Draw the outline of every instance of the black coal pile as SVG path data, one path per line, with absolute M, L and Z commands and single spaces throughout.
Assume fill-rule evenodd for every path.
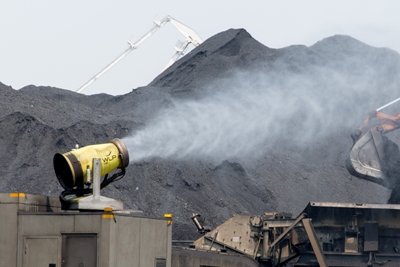
M 390 196 L 390 190 L 376 184 L 351 176 L 345 168 L 345 160 L 351 146 L 350 134 L 368 112 L 397 97 L 400 83 L 400 55 L 389 49 L 372 47 L 350 37 L 337 35 L 324 39 L 309 47 L 297 45 L 279 49 L 268 48 L 254 39 L 244 30 L 230 30 L 213 36 L 158 76 L 148 85 L 121 96 L 99 95 L 87 96 L 56 88 L 29 86 L 16 90 L 0 83 L 0 190 L 4 192 L 15 191 L 43 194 L 57 195 L 62 191 L 53 172 L 52 159 L 55 152 L 66 152 L 78 144 L 82 146 L 129 136 L 151 124 L 153 118 L 185 101 L 203 101 L 217 95 L 222 107 L 226 104 L 221 96 L 231 97 L 229 93 L 238 94 L 246 103 L 246 109 L 227 116 L 234 118 L 250 110 L 261 111 L 260 117 L 272 122 L 264 129 L 275 134 L 266 136 L 255 148 L 251 156 L 241 156 L 240 151 L 232 156 L 213 158 L 186 157 L 182 158 L 156 156 L 131 163 L 124 179 L 113 184 L 104 190 L 106 195 L 123 200 L 127 208 L 143 210 L 146 215 L 159 216 L 166 212 L 174 213 L 174 238 L 194 238 L 195 230 L 190 221 L 192 213 L 201 213 L 210 227 L 220 223 L 235 213 L 259 214 L 269 210 L 297 213 L 310 201 L 326 201 L 386 203 Z M 261 99 L 280 95 L 281 103 L 252 104 L 251 98 L 259 94 Z M 228 133 L 251 132 L 252 126 L 237 124 Z M 219 146 L 216 137 L 213 146 Z M 136 150 L 131 149 L 129 154 L 134 155 Z

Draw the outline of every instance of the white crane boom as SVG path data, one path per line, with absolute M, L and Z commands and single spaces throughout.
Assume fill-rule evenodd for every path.
M 394 100 L 376 109 L 377 112 L 395 103 L 399 101 L 400 101 L 400 98 L 398 98 Z
M 155 22 L 153 27 L 140 38 L 136 41 L 132 43 L 133 42 L 128 41 L 129 47 L 125 50 L 116 58 L 108 64 L 86 82 L 77 89 L 76 92 L 82 92 L 86 88 L 97 80 L 101 76 L 129 54 L 129 53 L 135 49 L 158 30 L 163 26 L 169 22 L 171 22 L 177 29 L 181 33 L 185 36 L 186 42 L 179 48 L 177 50 L 165 69 L 171 65 L 181 56 L 182 56 L 190 44 L 197 46 L 203 41 L 192 29 L 175 19 L 170 16 L 167 16 L 158 22 Z
M 175 51 L 176 50 L 174 54 L 171 58 L 170 60 L 164 68 L 163 71 L 167 69 L 169 67 L 175 62 L 182 56 L 184 55 L 189 46 L 191 42 L 186 40 L 187 41 L 181 42 L 175 47 Z
M 171 22 L 177 29 L 180 32 L 186 37 L 186 40 L 196 46 L 197 46 L 202 43 L 202 39 L 190 28 L 184 24 L 177 20 L 171 17 L 169 17 Z

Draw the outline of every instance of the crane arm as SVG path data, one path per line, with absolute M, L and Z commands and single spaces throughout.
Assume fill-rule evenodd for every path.
M 116 58 L 111 62 L 108 64 L 97 73 L 93 76 L 85 83 L 81 86 L 79 88 L 76 92 L 81 92 L 87 87 L 96 81 L 101 76 L 115 65 L 121 60 L 127 56 L 130 52 L 137 48 L 147 39 L 163 26 L 170 21 L 170 17 L 168 16 L 167 16 L 157 23 L 154 23 L 153 27 L 140 38 L 136 41 L 132 43 L 132 42 L 128 41 L 129 47 L 125 50 Z
M 181 22 L 175 19 L 176 18 L 169 17 L 171 22 L 177 29 L 181 34 L 185 36 L 186 40 L 196 46 L 197 46 L 202 43 L 202 39 L 189 27 Z
M 376 109 L 377 112 L 380 111 L 385 108 L 399 101 L 400 101 L 400 97 L 396 99 L 380 107 Z
M 141 37 L 137 41 L 133 42 L 128 41 L 129 47 L 126 49 L 112 61 L 103 68 L 77 89 L 76 92 L 80 93 L 86 88 L 93 83 L 105 73 L 120 61 L 124 58 L 131 52 L 137 48 L 147 39 L 151 36 L 163 26 L 169 22 L 171 22 L 179 32 L 185 36 L 186 42 L 182 46 L 178 48 L 176 52 L 168 64 L 165 69 L 171 65 L 181 56 L 182 56 L 190 44 L 197 46 L 202 43 L 202 40 L 192 29 L 181 22 L 170 16 L 166 16 L 160 22 L 155 22 L 152 28 Z

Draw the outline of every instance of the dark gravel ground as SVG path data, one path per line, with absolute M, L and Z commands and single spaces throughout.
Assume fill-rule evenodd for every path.
M 64 152 L 73 148 L 76 143 L 83 145 L 105 142 L 115 137 L 122 138 L 142 127 L 161 109 L 170 106 L 175 99 L 197 99 L 210 92 L 206 85 L 211 81 L 228 79 L 237 72 L 252 74 L 278 76 L 282 79 L 303 75 L 316 91 L 312 96 L 319 101 L 330 101 L 330 97 L 341 98 L 338 110 L 326 110 L 332 123 L 325 125 L 323 120 L 319 128 L 327 133 L 323 137 L 301 146 L 293 145 L 291 140 L 299 135 L 296 120 L 276 123 L 292 123 L 293 127 L 274 143 L 273 149 L 260 147 L 256 158 L 225 159 L 220 161 L 194 160 L 153 159 L 134 164 L 129 167 L 125 179 L 113 184 L 104 190 L 106 195 L 122 199 L 128 208 L 143 210 L 149 216 L 160 216 L 166 212 L 172 212 L 175 217 L 174 238 L 192 238 L 196 237 L 195 228 L 191 225 L 190 217 L 193 212 L 202 213 L 210 227 L 220 223 L 235 213 L 257 214 L 270 210 L 276 210 L 297 213 L 310 201 L 328 201 L 386 203 L 390 196 L 390 189 L 351 176 L 345 168 L 345 159 L 351 146 L 350 132 L 369 111 L 399 96 L 400 58 L 399 54 L 389 49 L 372 47 L 347 36 L 331 36 L 309 47 L 299 45 L 278 49 L 268 48 L 254 39 L 244 30 L 229 30 L 212 37 L 158 76 L 146 87 L 139 88 L 125 95 L 113 96 L 103 94 L 87 96 L 56 88 L 28 86 L 18 91 L 0 83 L 0 190 L 4 192 L 15 191 L 43 194 L 58 195 L 61 191 L 52 168 L 52 158 L 55 152 Z M 329 75 L 321 75 L 321 69 L 328 70 Z M 311 111 L 305 106 L 302 115 Z M 399 140 L 394 134 L 394 142 Z M 294 83 L 292 90 L 297 90 Z

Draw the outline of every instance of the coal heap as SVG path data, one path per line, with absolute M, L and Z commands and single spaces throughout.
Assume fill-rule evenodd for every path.
M 348 36 L 337 35 L 324 39 L 309 47 L 298 45 L 277 49 L 269 48 L 255 40 L 249 33 L 242 29 L 231 29 L 211 37 L 154 79 L 148 86 L 135 89 L 126 95 L 114 96 L 103 94 L 87 96 L 57 88 L 28 86 L 17 90 L 0 83 L 0 167 L 1 173 L 0 190 L 4 192 L 19 191 L 57 196 L 62 190 L 55 177 L 52 165 L 52 158 L 55 152 L 67 152 L 77 144 L 84 145 L 105 142 L 115 137 L 122 138 L 147 125 L 151 119 L 161 111 L 174 105 L 176 101 L 195 100 L 218 93 L 223 88 L 217 85 L 223 80 L 224 88 L 237 87 L 238 78 L 249 84 L 261 84 L 266 91 L 274 93 L 282 89 L 293 102 L 286 102 L 281 108 L 282 115 L 305 94 L 309 94 L 304 101 L 311 100 L 322 105 L 302 105 L 293 115 L 275 119 L 276 128 L 285 130 L 268 142 L 259 146 L 255 157 L 228 157 L 219 161 L 165 158 L 152 158 L 130 165 L 125 178 L 105 189 L 105 194 L 122 200 L 128 208 L 143 210 L 147 215 L 160 216 L 167 211 L 173 213 L 175 224 L 174 238 L 194 238 L 195 230 L 190 221 L 192 213 L 201 213 L 210 227 L 220 223 L 235 213 L 259 214 L 269 210 L 284 211 L 298 213 L 308 201 L 325 201 L 386 203 L 390 196 L 390 190 L 376 184 L 351 176 L 345 168 L 345 159 L 351 146 L 350 133 L 369 111 L 397 97 L 400 80 L 400 57 L 398 53 L 389 49 L 372 47 Z M 303 121 L 314 121 L 313 127 L 304 127 Z M 310 137 L 304 140 L 297 138 L 306 132 Z M 285 84 L 284 89 L 279 88 L 278 84 Z

